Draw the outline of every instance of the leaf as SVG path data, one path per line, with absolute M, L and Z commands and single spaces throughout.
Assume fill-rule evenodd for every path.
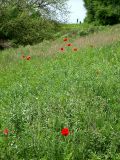
M 0 143 L 4 143 L 3 137 L 0 137 Z
M 70 160 L 72 157 L 72 152 L 66 156 L 65 159 L 66 160 Z

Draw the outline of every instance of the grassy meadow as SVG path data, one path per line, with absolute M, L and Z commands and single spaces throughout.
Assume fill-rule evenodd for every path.
M 20 47 L 16 49 L 8 49 L 4 51 L 0 51 L 0 159 L 3 160 L 120 160 L 120 25 L 102 27 L 97 31 L 98 27 L 94 32 L 89 30 L 85 35 L 80 33 L 86 33 L 85 31 L 87 27 L 81 31 L 79 27 L 72 26 L 71 29 L 65 29 L 71 25 L 62 27 L 64 28 L 58 39 L 48 41 L 32 46 Z M 70 133 L 66 136 L 62 135 L 60 131 L 64 128 L 68 128 Z M 31 60 L 21 57 L 22 54 L 31 56 Z M 69 38 L 64 43 L 63 38 Z M 70 42 L 71 46 L 67 46 Z

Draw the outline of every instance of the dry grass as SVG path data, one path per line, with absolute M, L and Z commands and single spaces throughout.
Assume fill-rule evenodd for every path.
M 100 31 L 100 32 L 88 35 L 89 36 L 80 37 L 74 40 L 73 45 L 73 46 L 78 48 L 79 50 L 79 48 L 92 47 L 97 47 L 104 46 L 108 44 L 113 44 L 111 43 L 116 42 L 120 40 L 120 25 L 114 25 L 116 26 L 109 27 L 109 29 L 108 30 Z M 35 54 L 33 55 L 40 56 L 56 55 L 56 53 L 63 53 L 59 51 L 61 47 L 65 47 L 65 42 L 62 41 L 62 39 L 57 39 L 59 40 L 48 42 L 50 41 L 46 41 L 41 44 L 31 47 L 30 45 L 30 48 L 31 52 Z M 70 36 L 69 38 L 71 39 Z
M 60 42 L 58 41 L 44 41 L 43 43 L 32 46 L 28 46 L 26 47 L 29 51 L 29 52 L 33 54 L 31 55 L 38 56 L 45 56 L 57 54 L 55 53 L 58 52 L 60 46 Z
M 67 37 L 72 40 L 73 42 L 72 41 L 73 46 L 78 48 L 78 49 L 82 48 L 91 47 L 96 47 L 103 46 L 108 44 L 112 44 L 114 42 L 120 41 L 120 25 L 117 25 L 110 27 L 106 30 L 97 32 L 98 33 L 91 34 L 87 36 L 77 38 L 73 41 L 73 39 L 71 37 Z M 62 38 L 61 38 L 54 41 L 53 40 L 49 41 L 45 41 L 39 44 L 32 46 L 29 45 L 25 47 L 21 47 L 17 49 L 8 49 L 7 52 L 9 53 L 8 60 L 9 58 L 15 60 L 16 60 L 17 56 L 19 58 L 17 54 L 18 53 L 20 53 L 23 49 L 23 52 L 26 52 L 32 56 L 36 57 L 40 56 L 45 57 L 51 55 L 49 56 L 53 56 L 57 54 L 62 53 L 64 53 L 60 51 L 61 46 L 62 47 L 65 47 L 65 42 L 63 42 Z
M 113 28 L 108 32 L 102 32 L 96 33 L 83 37 L 79 38 L 74 41 L 74 45 L 77 45 L 75 46 L 79 48 L 90 47 L 98 47 L 103 46 L 109 44 L 113 44 L 111 43 L 116 42 L 120 40 L 120 29 L 116 29 L 118 28 L 114 29 Z

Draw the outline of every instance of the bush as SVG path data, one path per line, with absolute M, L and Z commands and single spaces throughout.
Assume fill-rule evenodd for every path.
M 90 23 L 91 22 L 95 22 L 99 24 L 106 25 L 112 25 L 120 23 L 120 1 L 116 0 L 112 1 L 114 0 L 91 0 L 93 1 L 89 0 L 84 0 L 85 4 L 85 8 L 87 9 L 87 18 L 86 16 L 85 21 Z
M 16 10 L 16 7 L 9 7 L 1 11 L 1 17 L 2 17 L 0 21 L 1 22 L 0 29 L 0 37 L 3 39 L 7 39 L 11 40 L 16 44 L 24 45 L 33 44 L 43 41 L 45 39 L 49 39 L 53 37 L 53 35 L 55 32 L 59 27 L 59 26 L 57 23 L 57 22 L 46 20 L 41 17 L 36 13 L 30 14 L 30 11 L 26 10 L 27 11 L 20 11 Z

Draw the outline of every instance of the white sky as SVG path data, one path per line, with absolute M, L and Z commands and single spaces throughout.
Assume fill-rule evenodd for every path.
M 68 23 L 76 23 L 77 21 L 77 17 L 79 21 L 83 22 L 86 15 L 86 11 L 84 7 L 84 3 L 83 0 L 70 0 L 67 2 L 69 9 L 70 7 L 70 13 L 71 11 L 68 21 Z

